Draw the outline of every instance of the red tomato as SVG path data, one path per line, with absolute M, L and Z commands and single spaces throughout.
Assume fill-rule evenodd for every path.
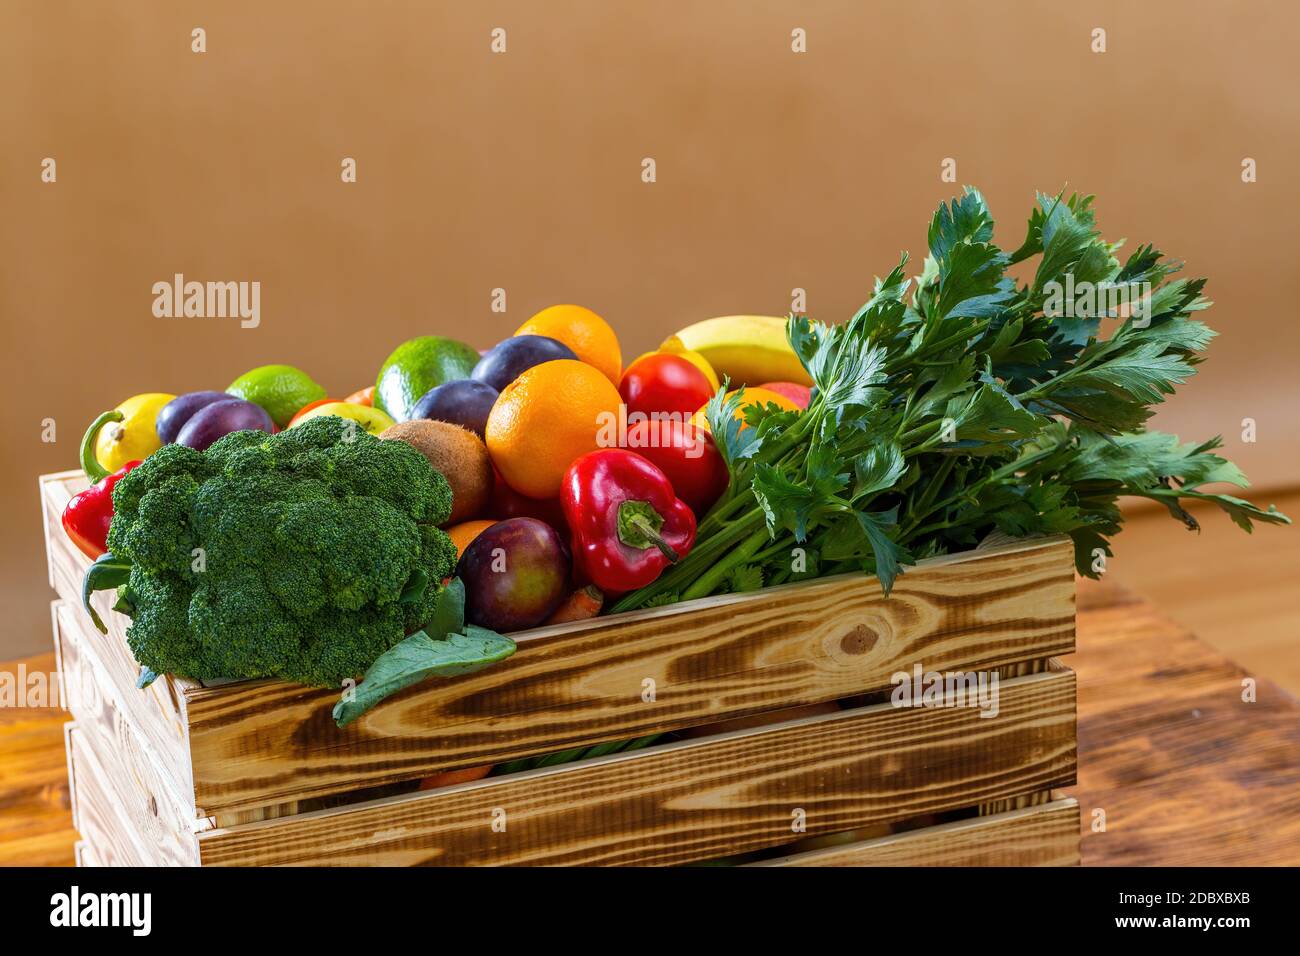
M 677 412 L 688 417 L 713 396 L 713 389 L 704 373 L 690 361 L 680 356 L 669 353 L 652 353 L 637 359 L 624 373 L 618 389 L 630 413 Z
M 662 470 L 669 480 L 676 496 L 687 504 L 700 519 L 726 489 L 729 479 L 727 467 L 711 436 L 708 432 L 689 423 L 676 420 L 643 421 L 629 427 L 624 448 L 645 457 Z

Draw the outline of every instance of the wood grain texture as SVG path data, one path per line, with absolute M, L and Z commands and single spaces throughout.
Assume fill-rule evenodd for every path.
M 1070 866 L 1079 864 L 1079 809 L 1076 801 L 1068 797 L 990 816 L 982 816 L 844 845 L 748 864 L 759 867 L 1005 866 Z
M 1300 705 L 1285 691 L 1266 680 L 1258 680 L 1256 703 L 1242 702 L 1242 679 L 1252 676 L 1130 594 L 1106 584 L 1081 583 L 1080 652 L 1068 661 L 1079 671 L 1079 785 L 1074 792 L 1083 815 L 1083 860 L 1092 865 L 1300 865 Z M 1093 810 L 1105 810 L 1106 832 L 1091 832 Z
M 88 742 L 87 737 L 75 724 L 70 724 L 66 737 L 72 770 L 71 784 L 75 791 L 75 826 L 100 866 L 148 866 L 149 853 L 141 838 L 121 811 L 121 804 L 101 763 L 100 756 Z
M 70 866 L 76 833 L 71 824 L 67 766 L 63 746 L 63 728 L 70 716 L 58 707 L 25 708 L 0 707 L 0 866 Z M 56 662 L 53 653 L 0 665 L 0 670 L 12 674 L 27 673 L 55 674 Z
M 201 834 L 199 838 L 203 865 L 337 865 L 678 864 L 789 843 L 793 812 L 804 810 L 809 837 L 904 819 L 1058 785 L 1074 778 L 1074 685 L 1072 672 L 1065 670 L 1014 679 L 1001 684 L 999 716 L 987 720 L 974 708 L 901 708 L 882 704 L 537 771 Z M 506 832 L 493 832 L 494 810 L 506 812 Z
M 76 688 L 68 697 L 68 705 L 87 746 L 96 751 L 121 815 L 128 820 L 139 837 L 147 865 L 189 866 L 198 864 L 197 845 L 193 832 L 197 825 L 192 804 L 170 779 L 154 748 L 141 737 L 131 720 L 115 686 L 97 677 L 104 672 L 93 643 L 71 626 L 71 610 L 59 601 L 56 617 L 59 627 L 55 634 L 66 687 Z

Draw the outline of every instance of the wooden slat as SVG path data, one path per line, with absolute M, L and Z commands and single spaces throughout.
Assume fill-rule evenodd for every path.
M 56 633 L 65 683 L 71 690 L 67 703 L 88 746 L 95 749 L 108 776 L 104 783 L 110 789 L 120 811 L 140 835 L 147 865 L 182 866 L 198 864 L 197 845 L 193 833 L 197 822 L 187 794 L 181 795 L 152 746 L 135 729 L 117 688 L 103 676 L 103 668 L 92 643 L 69 625 L 70 609 L 60 603 L 57 618 L 60 627 Z
M 1079 864 L 1079 809 L 1075 799 L 1066 798 L 994 815 L 978 817 L 839 846 L 747 864 L 762 867 L 1018 866 L 1070 866 Z
M 257 865 L 676 864 L 789 843 L 794 811 L 804 810 L 807 835 L 831 833 L 975 805 L 983 801 L 1064 785 L 1075 778 L 1074 674 L 1062 669 L 1002 682 L 997 718 L 981 718 L 975 708 L 897 708 L 887 703 L 496 779 L 200 834 L 203 865 Z M 494 812 L 505 810 L 506 832 L 493 829 Z
M 607 740 L 616 740 L 888 687 L 891 674 L 922 661 L 929 670 L 970 671 L 1069 652 L 1073 646 L 1073 575 L 1068 544 L 1051 540 L 909 570 L 886 600 L 874 580 L 857 577 L 822 581 L 741 597 L 727 596 L 684 605 L 524 633 L 516 656 L 499 666 L 452 682 L 428 682 L 386 703 L 340 733 L 329 716 L 338 693 L 282 683 L 252 682 L 187 692 L 196 804 L 210 814 L 425 776 L 440 769 L 494 762 Z M 655 682 L 655 702 L 641 698 L 647 678 Z
M 72 785 L 75 790 L 77 830 L 90 848 L 96 861 L 102 866 L 147 866 L 148 854 L 140 838 L 123 815 L 107 779 L 107 775 L 94 748 L 88 745 L 84 735 L 74 723 L 69 729 L 67 739 L 72 767 Z

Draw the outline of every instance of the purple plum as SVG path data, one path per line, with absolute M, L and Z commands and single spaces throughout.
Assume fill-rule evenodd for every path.
M 577 359 L 577 355 L 566 345 L 550 337 L 525 334 L 505 339 L 486 352 L 471 372 L 471 379 L 488 384 L 499 392 L 529 368 L 545 362 L 562 359 Z
M 534 627 L 551 615 L 568 594 L 570 571 L 569 552 L 555 529 L 539 519 L 520 517 L 499 522 L 481 532 L 471 543 L 460 558 L 456 571 L 466 590 L 466 618 L 470 623 L 504 632 Z
M 181 429 L 176 438 L 177 443 L 202 451 L 227 434 L 243 430 L 259 430 L 269 433 L 274 432 L 274 424 L 268 413 L 260 406 L 242 399 L 227 396 L 224 400 L 206 405 L 193 414 Z
M 415 405 L 412 412 L 412 419 L 424 419 L 447 422 L 458 425 L 476 433 L 480 439 L 484 438 L 487 419 L 498 396 L 498 391 L 486 383 L 467 379 L 463 379 L 438 385 L 424 394 Z
M 170 401 L 159 410 L 155 423 L 156 432 L 163 445 L 175 442 L 178 434 L 189 419 L 202 408 L 215 402 L 232 398 L 228 393 L 217 391 L 196 391 L 180 395 Z

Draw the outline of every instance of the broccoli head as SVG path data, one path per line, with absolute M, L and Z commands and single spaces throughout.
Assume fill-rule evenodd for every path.
M 377 439 L 338 417 L 322 416 L 272 436 L 258 431 L 232 432 L 203 452 L 167 444 L 122 478 L 113 489 L 114 515 L 107 542 L 112 556 L 130 564 L 129 580 L 119 594 L 133 619 L 126 636 L 138 663 L 157 673 L 174 673 L 203 680 L 222 678 L 275 678 L 328 687 L 362 675 L 379 655 L 426 624 L 432 615 L 441 581 L 455 569 L 454 543 L 437 527 L 450 516 L 451 491 L 447 482 L 418 451 L 401 441 Z

